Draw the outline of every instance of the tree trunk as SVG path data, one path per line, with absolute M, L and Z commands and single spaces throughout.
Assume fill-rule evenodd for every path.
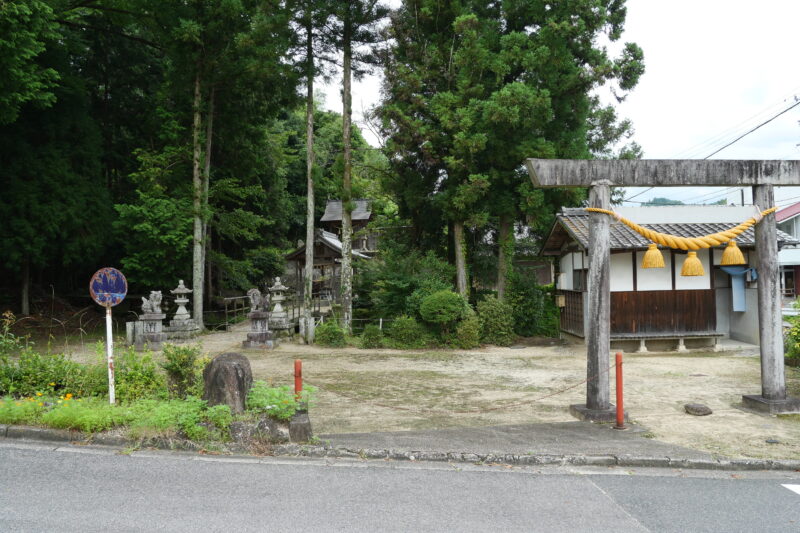
M 456 280 L 457 292 L 466 298 L 469 296 L 467 283 L 466 264 L 466 249 L 464 237 L 464 226 L 462 221 L 455 221 L 453 224 L 453 231 L 456 271 Z
M 344 16 L 343 39 L 343 148 L 344 162 L 342 192 L 342 237 L 341 282 L 342 326 L 346 333 L 352 333 L 352 281 L 353 276 L 352 265 L 352 192 L 351 179 L 352 163 L 351 140 L 351 71 L 352 49 L 351 36 L 352 30 L 349 3 Z
M 24 317 L 30 315 L 30 260 L 26 255 L 23 260 L 22 271 L 21 305 L 21 313 Z
M 303 311 L 305 342 L 310 345 L 314 340 L 314 325 L 312 315 L 313 269 L 314 261 L 314 186 L 313 177 L 314 153 L 314 112 L 313 89 L 314 78 L 313 47 L 313 31 L 311 14 L 309 11 L 306 25 L 306 70 L 307 86 L 306 109 L 307 193 L 307 226 L 305 247 L 304 300 Z
M 498 246 L 499 244 L 498 259 L 497 288 L 497 298 L 502 301 L 504 298 L 509 267 L 513 258 L 514 248 L 514 239 L 512 230 L 511 218 L 507 215 L 501 215 L 498 230 Z
M 204 271 L 208 277 L 208 281 L 205 296 L 206 302 L 210 304 L 212 296 L 212 287 L 210 275 L 210 268 L 206 268 L 207 262 L 208 236 L 208 225 L 210 216 L 209 207 L 209 192 L 213 128 L 215 88 L 212 87 L 209 94 L 206 128 L 205 152 L 204 170 L 202 180 L 202 201 L 203 219 L 202 232 L 202 263 Z
M 193 291 L 193 316 L 200 329 L 204 329 L 203 320 L 203 279 L 204 275 L 203 260 L 203 219 L 202 198 L 203 194 L 201 168 L 201 102 L 202 98 L 201 91 L 201 83 L 200 62 L 198 61 L 195 80 L 193 110 L 193 126 L 192 130 L 193 146 L 193 271 L 192 287 Z

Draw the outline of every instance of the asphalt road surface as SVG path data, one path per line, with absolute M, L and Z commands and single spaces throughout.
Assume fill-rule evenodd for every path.
M 545 468 L 355 460 L 297 460 L 250 457 L 230 457 L 143 451 L 125 454 L 113 449 L 14 442 L 0 442 L 0 531 L 294 531 L 503 531 L 593 531 L 757 532 L 800 531 L 800 472 L 722 472 L 639 469 L 556 467 Z

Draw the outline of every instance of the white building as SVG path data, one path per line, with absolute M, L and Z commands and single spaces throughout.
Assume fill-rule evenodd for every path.
M 736 239 L 748 265 L 724 268 L 720 263 L 724 246 L 696 251 L 705 273 L 701 276 L 684 277 L 679 274 L 687 252 L 662 248 L 665 268 L 642 268 L 642 259 L 650 241 L 613 219 L 610 228 L 611 255 L 610 259 L 611 341 L 638 341 L 640 349 L 645 349 L 645 341 L 662 340 L 677 341 L 680 350 L 687 344 L 716 344 L 716 338 L 725 337 L 753 344 L 758 344 L 757 295 L 753 228 L 748 229 Z M 542 255 L 558 256 L 556 284 L 562 305 L 561 330 L 579 337 L 592 325 L 592 319 L 585 314 L 586 274 L 588 269 L 589 213 L 581 208 L 565 208 L 559 215 L 542 249 Z M 686 237 L 697 237 L 726 230 L 754 216 L 756 209 L 752 206 L 660 206 L 656 207 L 616 207 L 615 211 L 624 217 L 655 231 Z M 778 246 L 799 244 L 789 234 L 778 231 Z

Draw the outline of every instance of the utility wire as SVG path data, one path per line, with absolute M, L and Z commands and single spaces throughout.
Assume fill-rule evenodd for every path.
M 800 99 L 795 102 L 795 103 L 758 125 L 738 137 L 732 141 L 703 158 L 705 160 L 716 154 L 740 140 L 746 136 L 762 127 L 770 122 L 794 108 L 800 105 Z

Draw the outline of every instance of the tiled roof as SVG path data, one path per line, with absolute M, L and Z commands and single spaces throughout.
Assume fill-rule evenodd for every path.
M 793 204 L 781 209 L 775 213 L 776 220 L 779 222 L 782 222 L 799 214 L 800 214 L 800 202 Z
M 320 220 L 321 222 L 334 221 L 342 221 L 342 204 L 341 200 L 328 200 L 326 206 L 325 212 Z M 369 220 L 371 213 L 371 201 L 364 199 L 354 199 L 355 207 L 351 214 L 351 220 Z
M 728 223 L 721 223 L 709 222 L 707 223 L 679 223 L 641 224 L 643 226 L 658 232 L 689 238 L 698 237 L 730 229 L 732 225 Z M 563 208 L 561 213 L 557 217 L 557 225 L 561 225 L 583 248 L 587 248 L 589 243 L 589 213 L 581 208 Z M 623 224 L 612 219 L 610 227 L 610 249 L 642 249 L 647 247 L 650 241 Z M 738 246 L 751 248 L 755 246 L 755 238 L 752 226 L 736 239 Z M 790 244 L 795 245 L 800 243 L 785 232 L 778 230 L 778 244 Z M 553 250 L 552 243 L 553 231 L 545 246 L 545 250 Z

